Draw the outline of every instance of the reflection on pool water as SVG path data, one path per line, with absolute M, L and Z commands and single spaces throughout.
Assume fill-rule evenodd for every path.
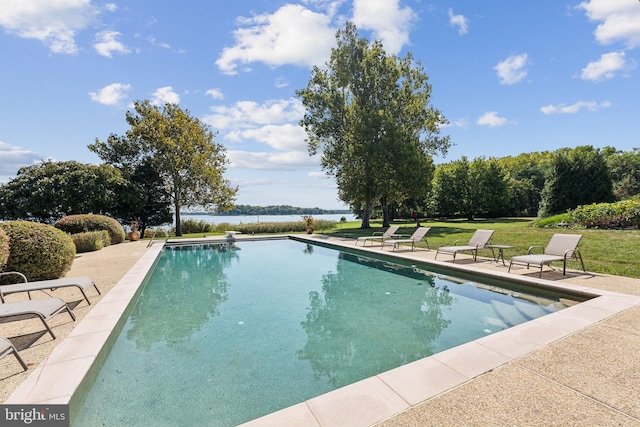
M 238 424 L 441 351 L 566 307 L 557 295 L 547 293 L 543 296 L 524 293 L 522 289 L 497 288 L 496 284 L 471 282 L 429 272 L 420 266 L 399 264 L 290 240 L 242 242 L 235 247 L 217 246 L 165 249 L 103 365 L 92 384 L 81 389 L 82 397 L 74 396 L 73 426 L 117 425 L 184 425 L 229 426 Z

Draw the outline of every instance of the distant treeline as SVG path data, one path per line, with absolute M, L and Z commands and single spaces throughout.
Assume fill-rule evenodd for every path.
M 349 214 L 350 210 L 329 210 L 318 208 L 319 207 L 309 208 L 295 207 L 287 205 L 258 206 L 244 205 L 237 205 L 234 209 L 224 212 L 187 212 L 191 215 L 222 215 L 226 216 L 245 215 L 300 215 L 341 214 Z

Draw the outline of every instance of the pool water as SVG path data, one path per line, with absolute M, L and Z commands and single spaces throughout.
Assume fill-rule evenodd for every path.
M 165 249 L 92 386 L 80 400 L 82 407 L 72 409 L 74 426 L 175 426 L 229 426 L 236 425 L 424 357 L 566 307 L 557 298 L 523 294 L 522 290 L 497 289 L 494 285 L 469 282 L 429 272 L 415 266 L 399 264 L 290 240 L 239 242 L 236 248 L 197 247 L 178 250 Z

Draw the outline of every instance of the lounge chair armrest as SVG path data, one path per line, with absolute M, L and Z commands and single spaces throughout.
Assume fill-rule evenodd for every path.
M 15 271 L 11 271 L 7 272 L 0 272 L 0 276 L 15 275 L 16 275 L 22 278 L 23 282 L 27 283 L 28 281 L 25 275 L 22 273 Z
M 453 244 L 453 246 L 457 246 L 459 241 L 463 240 L 461 239 L 456 239 Z
M 376 231 L 377 232 L 373 232 L 372 236 L 380 235 L 384 234 L 384 232 Z
M 477 249 L 479 249 L 483 248 L 488 244 L 490 243 L 488 242 L 480 242 L 475 245 L 477 251 Z
M 530 254 L 534 254 L 533 253 L 534 248 L 544 248 L 541 246 L 530 246 L 527 252 L 527 254 L 532 255 Z

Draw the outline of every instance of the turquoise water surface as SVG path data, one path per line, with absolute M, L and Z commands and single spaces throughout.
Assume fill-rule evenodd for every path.
M 165 249 L 97 377 L 72 421 L 74 426 L 233 426 L 371 376 L 565 307 L 555 297 L 549 299 L 477 284 L 427 272 L 410 265 L 405 266 L 291 240 L 240 242 L 236 248 Z

